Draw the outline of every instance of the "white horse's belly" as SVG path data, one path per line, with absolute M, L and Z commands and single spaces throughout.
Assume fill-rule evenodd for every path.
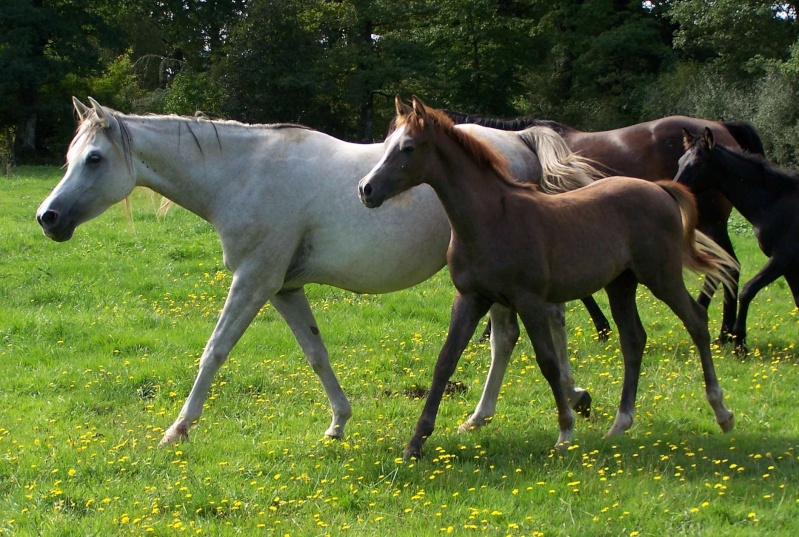
M 448 219 L 432 190 L 425 186 L 407 197 L 388 203 L 382 208 L 370 210 L 362 206 L 352 207 L 353 211 L 363 211 L 364 219 L 356 218 L 357 224 L 353 226 L 353 219 L 332 220 L 330 225 L 314 233 L 311 239 L 311 246 L 304 269 L 306 283 L 322 283 L 361 293 L 385 293 L 404 289 L 425 281 L 445 266 L 451 231 Z

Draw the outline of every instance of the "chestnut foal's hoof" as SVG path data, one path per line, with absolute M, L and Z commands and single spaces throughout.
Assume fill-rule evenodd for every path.
M 420 460 L 422 455 L 420 448 L 414 448 L 409 446 L 404 449 L 403 455 L 403 460 L 407 462 L 413 460 Z
M 734 414 L 730 413 L 730 417 L 722 422 L 719 422 L 718 424 L 724 433 L 728 433 L 733 430 L 734 426 Z

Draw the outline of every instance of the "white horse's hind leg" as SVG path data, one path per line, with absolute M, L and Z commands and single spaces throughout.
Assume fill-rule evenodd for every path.
M 568 353 L 565 312 L 565 304 L 548 304 L 549 323 L 555 351 L 560 365 L 561 384 L 570 407 L 578 413 L 587 417 L 590 413 L 592 399 L 588 391 L 580 387 L 576 387 L 572 374 Z
M 491 364 L 480 401 L 471 416 L 457 428 L 461 433 L 482 427 L 493 417 L 496 410 L 499 393 L 512 352 L 519 338 L 519 325 L 516 320 L 516 312 L 495 303 L 491 308 Z M 560 364 L 560 382 L 570 406 L 579 413 L 587 416 L 591 409 L 591 396 L 585 389 L 576 387 L 572 376 L 566 337 L 566 309 L 564 304 L 550 304 L 547 313 L 549 317 L 549 326 L 552 333 L 552 342 Z
M 490 343 L 491 347 L 491 364 L 481 398 L 472 414 L 459 428 L 460 433 L 474 429 L 478 429 L 487 423 L 494 414 L 499 393 L 506 370 L 513 350 L 518 340 L 520 334 L 515 311 L 494 303 L 490 311 L 491 329 Z
M 275 308 L 279 312 L 291 329 L 312 368 L 319 378 L 328 397 L 332 410 L 333 415 L 331 425 L 325 432 L 326 436 L 334 438 L 342 438 L 344 434 L 344 426 L 352 414 L 351 406 L 338 381 L 329 363 L 328 352 L 324 344 L 318 327 L 303 289 L 283 291 L 275 295 L 271 301 Z
M 189 427 L 199 419 L 215 374 L 224 363 L 233 347 L 237 343 L 260 309 L 275 290 L 264 283 L 262 278 L 257 278 L 234 273 L 232 284 L 219 319 L 201 357 L 199 371 L 191 391 L 177 419 L 165 433 L 160 445 L 168 445 L 188 438 Z
M 496 405 L 502 383 L 512 352 L 519 337 L 519 330 L 515 312 L 496 304 L 491 309 L 491 364 L 481 398 L 472 414 L 459 428 L 460 432 L 478 429 L 487 423 L 495 413 Z M 566 395 L 569 405 L 580 414 L 586 415 L 590 412 L 591 396 L 584 388 L 576 387 L 572 374 L 568 354 L 564 304 L 550 304 L 547 311 L 554 348 L 560 365 L 561 385 Z

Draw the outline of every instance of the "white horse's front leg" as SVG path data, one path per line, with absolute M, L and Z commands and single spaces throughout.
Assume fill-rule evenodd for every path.
M 332 421 L 330 426 L 325 432 L 326 436 L 334 438 L 342 438 L 344 434 L 344 426 L 352 414 L 351 406 L 338 381 L 329 362 L 328 352 L 324 344 L 318 327 L 303 289 L 297 289 L 289 291 L 283 291 L 275 295 L 271 300 L 276 310 L 280 313 L 291 329 L 313 370 L 319 378 L 328 397 L 332 410 Z
M 189 427 L 199 419 L 215 374 L 224 363 L 233 347 L 237 343 L 260 309 L 275 289 L 265 284 L 263 280 L 248 274 L 234 273 L 232 284 L 219 319 L 201 357 L 199 371 L 191 391 L 177 419 L 165 433 L 160 445 L 168 445 L 188 438 Z

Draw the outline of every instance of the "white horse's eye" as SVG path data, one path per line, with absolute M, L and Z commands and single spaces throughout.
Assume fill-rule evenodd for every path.
M 85 161 L 88 164 L 94 164 L 99 163 L 102 159 L 100 153 L 94 151 L 92 152 L 91 152 L 86 156 Z

